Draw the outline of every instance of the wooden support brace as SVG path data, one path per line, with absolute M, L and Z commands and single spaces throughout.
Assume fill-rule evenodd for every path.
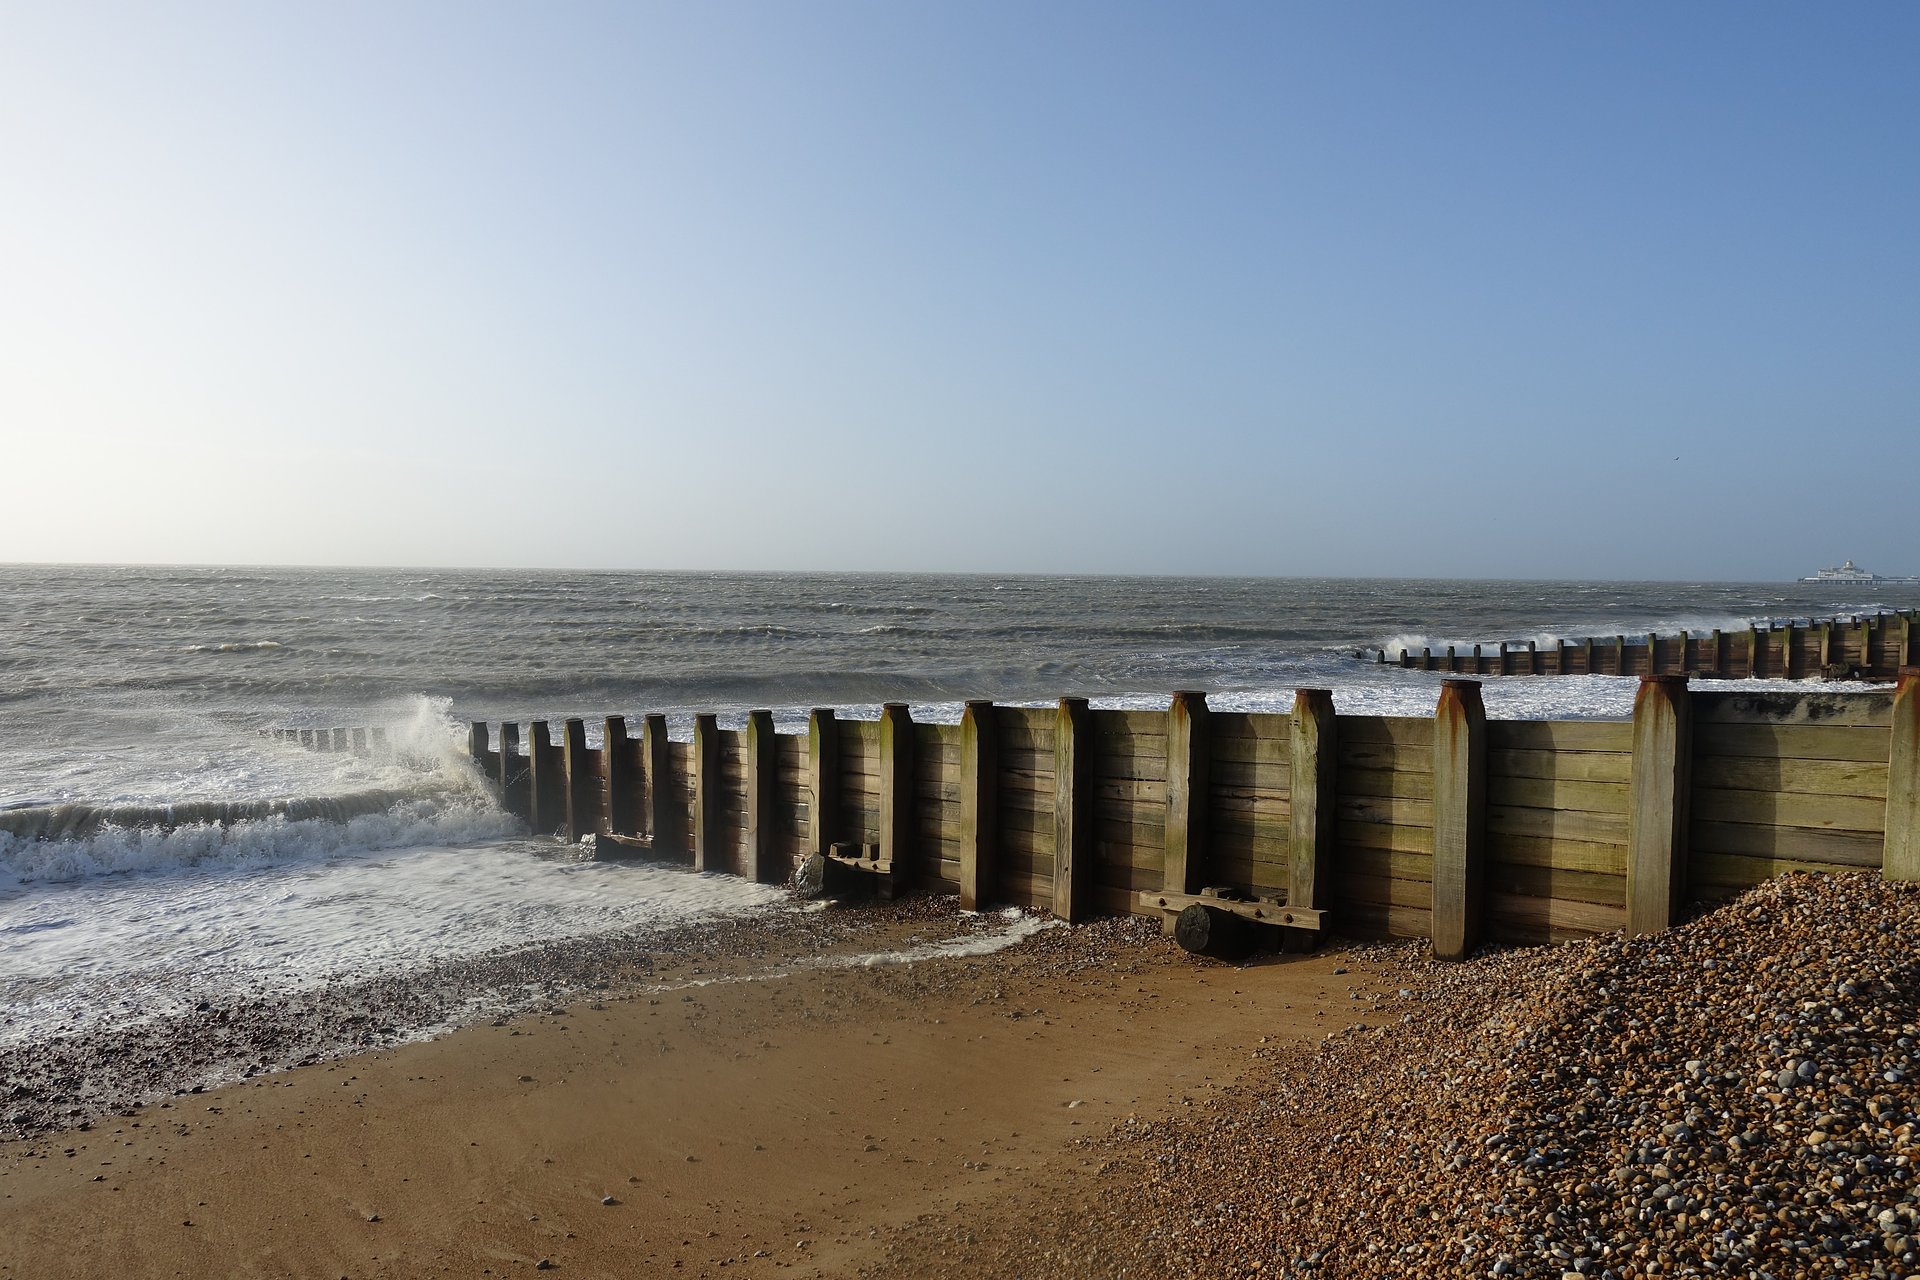
M 519 752 L 520 728 L 518 722 L 503 722 L 501 727 L 500 746 L 500 793 L 502 808 L 525 821 L 531 819 L 531 789 L 530 766 L 526 757 Z
M 558 832 L 564 821 L 565 794 L 560 753 L 552 742 L 549 722 L 542 720 L 531 722 L 529 746 L 530 788 L 529 824 L 536 835 L 551 835 Z
M 1174 693 L 1168 716 L 1168 748 L 1163 891 L 1168 894 L 1192 894 L 1199 889 L 1204 866 L 1206 800 L 1208 788 L 1208 753 L 1206 731 L 1209 712 L 1204 691 L 1182 691 Z
M 1686 677 L 1643 678 L 1635 700 L 1630 775 L 1629 851 L 1627 873 L 1627 933 L 1632 936 L 1661 931 L 1676 922 L 1685 903 L 1691 762 L 1692 706 Z
M 749 713 L 745 730 L 746 818 L 747 878 L 759 883 L 781 883 L 789 878 L 792 868 L 780 866 L 778 847 L 778 745 L 774 721 L 770 710 L 754 710 Z
M 996 849 L 995 843 L 997 750 L 993 702 L 977 700 L 965 702 L 960 735 L 960 817 L 959 884 L 960 907 L 964 910 L 981 910 L 994 892 Z
M 1290 907 L 1320 910 L 1332 905 L 1332 861 L 1335 837 L 1335 785 L 1337 773 L 1337 722 L 1331 690 L 1297 689 L 1290 720 L 1290 837 L 1287 902 Z
M 643 802 L 646 819 L 646 833 L 656 854 L 682 855 L 685 851 L 674 828 L 675 820 L 670 803 L 672 789 L 667 721 L 664 714 L 652 713 L 644 716 L 642 724 L 641 759 L 645 793 Z
M 820 708 L 812 710 L 809 717 L 808 776 L 810 823 L 808 849 L 810 853 L 825 857 L 832 855 L 834 842 L 838 838 L 839 760 L 840 754 L 838 728 L 833 709 Z
M 1433 867 L 1432 936 L 1435 958 L 1452 961 L 1467 959 L 1479 942 L 1485 859 L 1486 724 L 1480 684 L 1472 680 L 1445 680 L 1435 712 L 1432 755 L 1433 783 Z
M 713 714 L 697 714 L 694 718 L 692 762 L 693 766 L 693 869 L 697 872 L 730 870 L 723 848 L 720 822 L 721 790 L 717 717 Z
M 1920 880 L 1920 665 L 1901 668 L 1893 699 L 1883 875 L 1892 880 Z
M 1062 698 L 1058 702 L 1054 730 L 1055 805 L 1054 810 L 1055 857 L 1053 915 L 1070 923 L 1092 914 L 1093 884 L 1092 826 L 1093 820 L 1092 750 L 1089 703 L 1085 698 Z
M 578 842 L 588 835 L 598 832 L 600 804 L 585 737 L 584 720 L 570 717 L 563 722 L 562 743 L 562 766 L 565 780 L 564 817 L 565 836 L 569 841 Z
M 914 799 L 914 727 L 908 704 L 887 702 L 882 708 L 879 729 L 879 860 L 891 864 L 892 873 L 885 886 L 890 891 L 905 887 L 911 876 L 915 818 Z
M 602 766 L 605 782 L 605 798 L 603 819 L 599 830 L 612 835 L 633 835 L 637 830 L 633 759 L 624 716 L 607 716 L 603 721 Z

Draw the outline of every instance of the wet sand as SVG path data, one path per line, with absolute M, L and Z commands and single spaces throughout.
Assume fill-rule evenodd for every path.
M 0 1276 L 501 1276 L 540 1268 L 585 1276 L 906 1274 L 951 1231 L 961 1252 L 971 1231 L 1057 1205 L 1062 1213 L 1101 1195 L 1101 1138 L 1203 1104 L 1261 1053 L 1322 1041 L 1377 995 L 1339 948 L 1236 968 L 1191 960 L 1139 919 L 1046 930 L 1000 954 L 886 966 L 796 968 L 800 955 L 879 952 L 964 931 L 948 901 L 818 913 L 781 941 L 739 930 L 711 946 L 673 948 L 561 1003 L 433 1040 L 279 1072 L 0 1144 Z

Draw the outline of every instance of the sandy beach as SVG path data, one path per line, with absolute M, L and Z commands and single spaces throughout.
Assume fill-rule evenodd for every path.
M 1167 1116 L 1227 1082 L 1258 1046 L 1312 1042 L 1351 1017 L 1356 985 L 1339 949 L 1236 968 L 1191 961 L 1140 919 L 1044 930 L 1000 954 L 894 964 L 794 967 L 814 949 L 831 958 L 912 948 L 957 932 L 950 901 L 821 912 L 774 939 L 710 929 L 711 945 L 664 957 L 641 983 L 432 1040 L 270 1075 L 105 1116 L 84 1130 L 55 1130 L 0 1146 L 0 1275 L 502 1275 L 541 1266 L 582 1275 L 840 1274 L 892 1267 L 886 1247 L 932 1214 L 995 1219 L 1011 1210 L 1098 1194 L 1101 1161 L 1086 1144 L 1114 1127 Z
M 1192 959 L 1141 918 L 1064 927 L 1028 917 L 962 915 L 944 898 L 788 913 L 649 939 L 655 958 L 593 988 L 426 1042 L 376 1050 L 112 1112 L 81 1128 L 48 1128 L 0 1146 L 0 1276 L 484 1276 L 547 1269 L 581 1275 L 1053 1276 L 1530 1277 L 1626 1280 L 1675 1275 L 1909 1277 L 1920 1272 L 1920 966 L 1920 892 L 1872 875 L 1780 878 L 1662 935 L 1486 951 L 1459 965 L 1431 961 L 1424 943 L 1331 942 L 1313 955 L 1266 955 L 1239 967 Z M 596 939 L 571 953 L 581 975 L 613 958 Z

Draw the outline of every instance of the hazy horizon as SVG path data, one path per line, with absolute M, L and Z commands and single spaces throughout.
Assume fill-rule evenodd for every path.
M 1920 173 L 1910 161 L 1920 110 L 1920 7 L 1873 2 L 1839 12 L 1776 4 L 1579 8 L 1516 4 L 1209 6 L 572 3 L 532 10 L 423 1 L 304 10 L 221 3 L 0 5 L 0 130 L 11 178 L 0 227 L 0 437 L 11 480 L 0 562 L 623 568 L 901 572 L 1778 582 L 1849 557 L 1881 574 L 1920 572 L 1920 544 L 1898 516 L 1920 448 Z

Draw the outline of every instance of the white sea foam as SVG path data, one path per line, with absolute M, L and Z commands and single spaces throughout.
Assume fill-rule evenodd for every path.
M 343 849 L 333 856 L 262 866 L 200 864 L 162 874 L 133 874 L 90 883 L 81 894 L 69 885 L 23 885 L 0 896 L 0 1043 L 21 1043 L 63 1028 L 76 1029 L 190 1009 L 195 1001 L 303 990 L 332 979 L 411 970 L 427 962 L 517 945 L 771 909 L 786 901 L 783 890 L 731 877 L 627 863 L 559 861 L 538 855 L 554 847 L 526 840 L 495 840 L 456 846 L 416 844 L 403 850 Z
M 1008 909 L 998 914 L 1003 924 L 1000 928 L 922 944 L 911 948 L 846 957 L 827 962 L 844 967 L 872 967 L 913 964 L 931 960 L 988 955 L 1007 949 L 1047 929 L 1061 926 L 1062 921 L 1024 914 L 1017 909 Z

